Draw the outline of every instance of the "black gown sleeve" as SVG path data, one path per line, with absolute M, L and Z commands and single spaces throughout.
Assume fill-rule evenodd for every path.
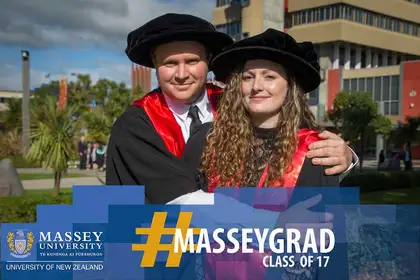
M 325 175 L 325 171 L 328 167 L 324 166 L 314 165 L 310 158 L 305 158 L 305 160 L 300 174 L 298 178 L 296 186 L 299 187 L 338 187 L 340 183 L 339 182 L 339 175 Z
M 182 195 L 198 190 L 195 180 L 195 174 L 189 171 L 182 159 L 175 156 L 167 150 L 162 139 L 156 131 L 148 117 L 141 107 L 137 107 L 131 106 L 116 121 L 113 126 L 107 152 L 106 179 L 106 185 L 145 185 L 145 189 L 146 203 L 157 204 L 165 204 Z

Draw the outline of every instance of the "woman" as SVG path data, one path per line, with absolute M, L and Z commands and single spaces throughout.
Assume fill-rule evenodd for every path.
M 101 143 L 98 144 L 96 151 L 96 161 L 97 167 L 99 171 L 103 171 L 104 161 L 105 163 L 105 157 L 106 147 Z
M 317 126 L 304 94 L 316 89 L 320 85 L 319 64 L 311 43 L 298 44 L 293 38 L 282 32 L 273 29 L 269 29 L 262 34 L 239 41 L 214 58 L 211 67 L 217 78 L 225 82 L 226 86 L 219 105 L 218 115 L 214 123 L 203 124 L 190 139 L 185 149 L 184 158 L 191 168 L 199 168 L 201 187 L 204 191 L 213 192 L 216 187 L 248 186 L 261 187 L 328 186 L 339 186 L 338 176 L 326 176 L 324 167 L 314 165 L 305 156 L 310 144 L 319 140 Z M 206 256 L 206 263 L 209 267 L 205 272 L 216 271 L 216 261 L 223 279 L 264 279 L 265 275 L 262 259 L 264 255 L 255 253 L 245 256 L 235 255 L 235 259 L 242 259 L 242 265 L 238 263 L 228 265 L 220 270 L 222 255 Z M 316 270 L 298 268 L 287 272 L 295 279 L 314 279 Z

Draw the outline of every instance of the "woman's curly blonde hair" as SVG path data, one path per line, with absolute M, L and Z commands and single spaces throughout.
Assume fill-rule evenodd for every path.
M 210 185 L 217 181 L 217 186 L 234 186 L 238 184 L 242 186 L 247 184 L 243 175 L 245 160 L 251 171 L 258 170 L 258 166 L 252 166 L 254 143 L 253 125 L 249 114 L 243 105 L 241 88 L 242 70 L 236 70 L 227 83 L 221 98 L 218 110 L 218 115 L 207 138 L 207 142 L 202 155 L 202 169 Z M 315 119 L 309 108 L 305 94 L 299 88 L 293 78 L 288 79 L 289 88 L 284 102 L 280 109 L 280 115 L 277 127 L 277 134 L 272 154 L 268 162 L 269 166 L 268 174 L 263 186 L 272 186 L 275 181 L 282 179 L 287 168 L 291 162 L 293 154 L 297 147 L 298 130 L 303 127 L 317 129 Z

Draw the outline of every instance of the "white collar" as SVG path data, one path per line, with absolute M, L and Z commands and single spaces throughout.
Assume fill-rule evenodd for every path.
M 163 94 L 168 106 L 171 111 L 185 122 L 186 121 L 188 116 L 188 112 L 190 108 L 191 107 L 195 105 L 198 107 L 200 117 L 203 118 L 205 117 L 206 113 L 209 109 L 210 104 L 206 90 L 204 90 L 200 95 L 200 97 L 192 104 L 183 104 L 174 102 L 172 99 L 165 94 Z

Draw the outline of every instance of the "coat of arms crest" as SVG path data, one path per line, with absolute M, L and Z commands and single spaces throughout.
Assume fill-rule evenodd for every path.
M 24 233 L 26 232 L 23 230 L 18 230 L 15 232 L 9 232 L 7 236 L 7 240 L 9 247 L 11 251 L 11 255 L 16 258 L 25 258 L 29 256 L 30 254 L 30 250 L 32 249 L 32 245 L 34 241 L 34 234 L 31 232 Z

